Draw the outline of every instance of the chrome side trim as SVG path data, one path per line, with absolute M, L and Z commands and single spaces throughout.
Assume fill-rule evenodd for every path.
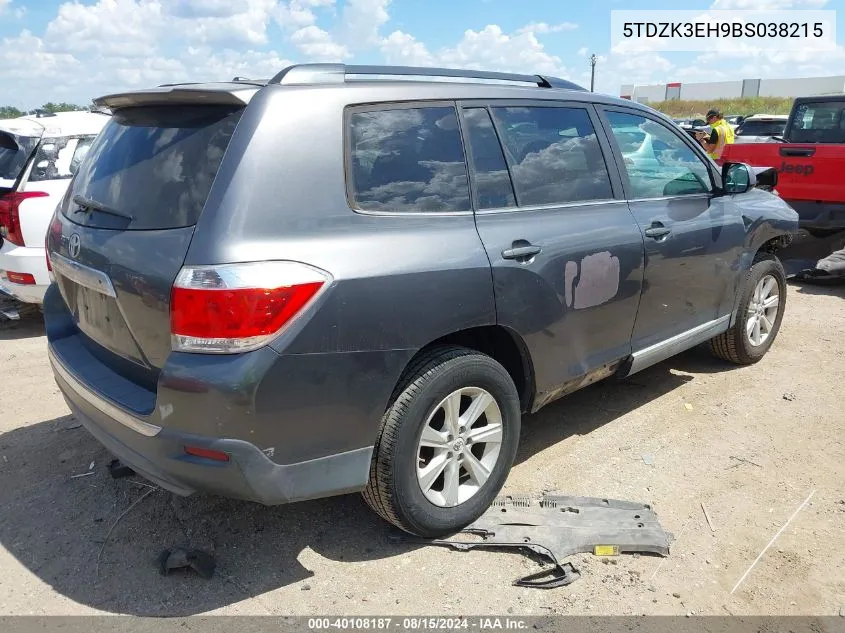
M 50 254 L 50 261 L 54 270 L 66 278 L 80 285 L 110 297 L 116 298 L 116 293 L 109 277 L 101 271 L 89 267 L 69 259 L 55 252 Z
M 531 205 L 507 207 L 501 207 L 477 210 L 476 215 L 489 215 L 505 213 L 514 213 L 550 210 L 564 210 L 574 208 L 597 206 L 626 205 L 629 201 L 622 199 L 612 198 L 614 199 L 592 200 L 581 201 L 575 202 L 555 203 L 540 205 Z
M 687 194 L 682 194 L 644 198 L 633 198 L 627 201 L 631 203 L 642 202 L 665 201 L 678 200 L 701 199 L 707 199 L 715 197 L 713 192 L 701 192 L 703 193 Z
M 726 315 L 715 320 L 708 322 L 632 354 L 632 361 L 628 376 L 706 341 L 728 329 L 730 324 L 731 315 Z
M 153 437 L 162 431 L 161 427 L 147 422 L 140 418 L 111 403 L 88 388 L 82 383 L 67 369 L 63 365 L 52 350 L 48 349 L 48 356 L 54 371 L 78 396 L 97 409 L 117 422 L 138 433 L 147 437 Z

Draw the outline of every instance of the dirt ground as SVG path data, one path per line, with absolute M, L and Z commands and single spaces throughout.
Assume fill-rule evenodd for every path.
M 205 497 L 177 498 L 138 479 L 112 480 L 105 469 L 110 457 L 69 414 L 48 367 L 42 326 L 36 319 L 0 335 L 0 614 L 84 614 L 187 615 L 203 613 L 250 614 L 516 614 L 790 614 L 835 615 L 845 611 L 845 361 L 845 288 L 791 284 L 783 328 L 770 354 L 756 366 L 734 369 L 696 348 L 620 383 L 602 383 L 565 398 L 524 421 L 522 444 L 505 492 L 554 491 L 651 503 L 674 540 L 669 558 L 627 555 L 612 559 L 581 555 L 570 558 L 583 577 L 568 587 L 546 591 L 513 587 L 513 580 L 539 569 L 537 560 L 515 553 L 484 551 L 461 552 L 394 541 L 394 532 L 371 513 L 358 495 L 274 508 Z M 214 551 L 218 571 L 210 581 L 191 574 L 159 575 L 155 561 L 161 550 L 185 544 Z M 812 493 L 809 500 L 732 595 L 734 586 L 770 540 Z M 713 523 L 712 531 L 701 508 L 703 502 Z

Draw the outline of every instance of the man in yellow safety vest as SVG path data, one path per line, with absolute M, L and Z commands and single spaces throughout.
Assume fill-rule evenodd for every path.
M 707 123 L 711 126 L 711 132 L 709 136 L 700 139 L 702 145 L 709 155 L 715 160 L 719 159 L 726 144 L 730 144 L 734 143 L 735 135 L 732 127 L 724 120 L 721 112 L 716 109 L 712 109 L 707 112 L 706 119 Z

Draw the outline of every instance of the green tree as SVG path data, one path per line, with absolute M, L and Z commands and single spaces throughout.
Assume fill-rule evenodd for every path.
M 12 106 L 0 106 L 0 119 L 15 118 L 22 116 L 24 113 L 20 110 Z
M 67 103 L 63 102 L 59 103 L 47 102 L 38 109 L 55 113 L 59 112 L 82 111 L 87 109 L 76 104 Z

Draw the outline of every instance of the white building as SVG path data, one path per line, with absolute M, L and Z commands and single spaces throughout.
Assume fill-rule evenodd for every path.
M 720 98 L 761 97 L 796 97 L 845 92 L 845 75 L 828 77 L 773 79 L 745 79 L 730 81 L 699 83 L 672 83 L 653 85 L 640 85 L 626 84 L 621 87 L 620 97 L 643 103 L 649 103 L 670 100 L 708 100 Z

